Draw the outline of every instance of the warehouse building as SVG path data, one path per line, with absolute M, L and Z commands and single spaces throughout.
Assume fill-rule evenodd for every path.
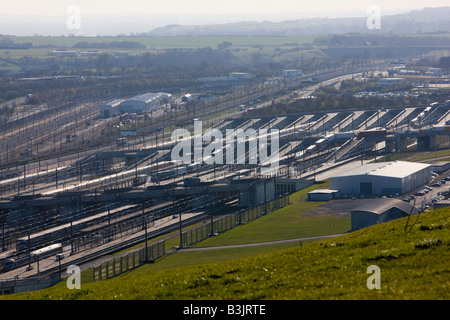
M 119 109 L 121 113 L 137 113 L 150 112 L 155 110 L 155 109 L 163 104 L 168 103 L 171 99 L 171 94 L 167 93 L 160 92 L 158 93 L 147 93 L 135 96 L 120 103 Z
M 350 209 L 351 219 L 351 224 L 352 230 L 355 230 L 396 219 L 419 213 L 419 210 L 415 207 L 404 201 L 392 198 L 377 198 L 379 199 L 367 200 L 361 205 L 351 210 Z
M 432 166 L 427 164 L 402 161 L 394 161 L 396 162 L 373 163 L 363 165 L 339 175 L 331 178 L 331 189 L 339 190 L 338 196 L 353 195 L 381 196 L 384 195 L 389 196 L 398 194 L 401 195 L 413 191 L 422 186 L 430 182 Z

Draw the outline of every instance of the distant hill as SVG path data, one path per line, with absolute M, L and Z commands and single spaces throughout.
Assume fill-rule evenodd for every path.
M 260 22 L 246 21 L 234 23 L 199 25 L 183 25 L 175 24 L 157 28 L 145 34 L 151 36 L 185 36 L 200 35 L 204 36 L 223 35 L 254 36 L 292 36 L 353 33 L 370 34 L 410 34 L 450 32 L 450 7 L 443 7 L 439 8 L 425 8 L 421 10 L 415 10 L 408 13 L 391 15 L 382 15 L 380 29 L 368 29 L 366 23 L 370 14 L 364 17 L 338 18 L 324 18 L 302 19 L 279 22 Z

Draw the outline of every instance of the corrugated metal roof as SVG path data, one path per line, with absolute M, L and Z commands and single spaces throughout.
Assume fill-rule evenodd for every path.
M 363 175 L 368 174 L 366 175 L 381 176 L 403 178 L 431 166 L 432 165 L 426 164 L 413 162 L 401 161 L 395 161 L 393 162 L 375 163 L 365 164 L 336 176 L 334 177 L 341 177 Z
M 137 101 L 141 102 L 148 103 L 152 101 L 160 99 L 165 96 L 170 96 L 170 94 L 161 92 L 157 93 L 150 93 L 152 92 L 148 93 L 137 95 L 127 100 L 130 101 Z
M 365 201 L 365 203 L 349 211 L 352 212 L 359 211 L 363 211 L 370 212 L 376 214 L 381 214 L 385 212 L 394 207 L 399 209 L 408 214 L 412 213 L 413 215 L 421 212 L 417 208 L 406 202 L 398 199 L 392 198 L 376 198 L 378 199 L 369 200 Z

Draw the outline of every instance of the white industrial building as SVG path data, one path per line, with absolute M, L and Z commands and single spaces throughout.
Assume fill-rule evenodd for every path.
M 169 103 L 172 98 L 172 94 L 161 92 L 157 93 L 149 93 L 138 95 L 126 100 L 122 99 L 118 99 L 104 104 L 100 106 L 100 117 L 105 118 L 112 117 L 119 114 L 128 113 L 137 113 L 150 112 L 155 110 L 163 104 Z
M 351 195 L 364 195 L 379 196 L 384 195 L 388 196 L 397 194 L 401 195 L 413 191 L 422 186 L 430 182 L 432 167 L 431 165 L 419 163 L 402 161 L 394 161 L 396 162 L 372 163 L 363 165 L 331 178 L 331 189 L 339 190 L 338 196 Z
M 122 102 L 119 107 L 120 112 L 125 113 L 138 113 L 147 112 L 151 111 L 162 104 L 169 102 L 171 98 L 171 94 L 161 92 L 157 93 L 147 93 L 135 96 Z

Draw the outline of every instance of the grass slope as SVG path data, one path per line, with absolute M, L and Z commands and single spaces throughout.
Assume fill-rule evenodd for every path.
M 5 299 L 252 299 L 450 299 L 450 235 L 449 231 L 450 219 L 450 209 L 440 209 L 414 217 L 410 220 L 405 233 L 406 218 L 397 220 L 356 231 L 340 237 L 306 244 L 265 254 L 226 261 L 174 268 L 151 272 L 132 272 L 113 279 L 94 283 L 83 284 L 81 290 L 68 290 L 63 283 L 45 290 L 1 297 Z M 381 289 L 368 290 L 366 282 L 369 276 L 366 269 L 373 264 L 380 267 Z

